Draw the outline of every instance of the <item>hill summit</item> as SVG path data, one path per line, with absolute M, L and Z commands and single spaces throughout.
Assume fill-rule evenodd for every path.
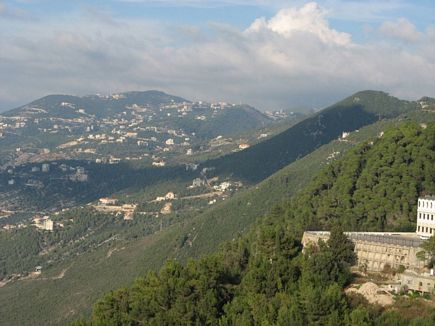
M 361 91 L 311 116 L 272 138 L 256 145 L 244 151 L 211 161 L 208 165 L 216 167 L 219 172 L 233 174 L 247 181 L 255 183 L 265 178 L 294 161 L 306 155 L 321 146 L 342 135 L 343 132 L 350 132 L 385 118 L 393 118 L 417 108 L 417 103 L 398 99 L 383 92 L 375 91 Z

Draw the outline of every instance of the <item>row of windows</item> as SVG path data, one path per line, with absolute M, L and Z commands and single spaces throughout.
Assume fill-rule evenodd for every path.
M 418 232 L 423 232 L 433 234 L 433 230 L 435 229 L 431 228 L 422 226 L 418 226 Z
M 419 199 L 418 203 L 418 207 L 434 208 L 433 207 L 433 201 L 420 201 Z
M 419 282 L 419 284 L 418 284 L 420 287 L 423 286 L 423 282 Z M 412 280 L 408 280 L 407 283 L 408 284 L 412 284 Z M 427 283 L 427 284 L 428 289 L 431 285 L 431 283 Z M 434 283 L 434 287 L 435 289 L 435 285 Z
M 434 220 L 434 216 L 433 214 L 419 213 L 419 214 L 418 218 L 421 219 L 425 220 L 429 220 L 433 221 Z

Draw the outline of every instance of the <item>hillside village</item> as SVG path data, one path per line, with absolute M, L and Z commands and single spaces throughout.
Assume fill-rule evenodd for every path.
M 0 116 L 0 141 L 8 145 L 2 151 L 8 148 L 0 163 L 4 168 L 27 162 L 60 159 L 82 158 L 100 163 L 108 163 L 115 164 L 122 160 L 141 160 L 147 158 L 156 166 L 165 166 L 165 156 L 172 157 L 176 155 L 190 155 L 207 152 L 223 145 L 234 144 L 232 148 L 236 149 L 247 141 L 229 138 L 224 136 L 239 133 L 244 130 L 238 128 L 228 134 L 225 125 L 213 127 L 213 123 L 225 123 L 225 115 L 235 111 L 252 116 L 253 129 L 273 122 L 288 118 L 289 114 L 282 111 L 261 113 L 247 106 L 225 103 L 190 102 L 180 99 L 166 99 L 156 103 L 142 104 L 133 103 L 135 98 L 130 100 L 127 94 L 115 94 L 110 96 L 90 97 L 86 99 L 92 110 L 86 108 L 86 103 L 80 103 L 81 98 L 74 103 L 63 101 L 63 98 L 49 99 L 25 106 L 7 115 Z M 26 137 L 41 138 L 36 146 L 32 146 L 32 140 Z M 258 135 L 259 139 L 267 137 L 267 134 Z M 221 127 L 223 134 L 215 134 Z M 200 125 L 209 126 L 201 131 Z M 102 105 L 99 109 L 94 108 L 95 105 Z M 27 139 L 27 143 L 22 141 Z
M 135 164 L 139 166 L 160 169 L 182 164 L 192 173 L 192 178 L 185 185 L 184 197 L 198 201 L 210 198 L 204 205 L 216 203 L 219 198 L 226 198 L 230 184 L 235 183 L 234 191 L 241 187 L 236 180 L 229 180 L 219 185 L 214 184 L 213 177 L 209 183 L 202 171 L 195 172 L 198 166 L 194 160 L 243 150 L 275 133 L 272 126 L 282 120 L 299 117 L 297 114 L 282 111 L 260 112 L 248 106 L 220 102 L 210 103 L 201 101 L 193 102 L 156 91 L 115 94 L 106 96 L 94 95 L 81 98 L 61 95 L 49 96 L 8 112 L 0 116 L 0 206 L 4 210 L 3 218 L 13 217 L 14 223 L 0 221 L 0 225 L 7 230 L 24 226 L 17 216 L 23 216 L 30 223 L 30 216 L 45 216 L 78 204 L 74 197 L 78 190 L 98 183 L 94 176 L 101 167 L 109 171 L 121 171 L 126 169 L 125 164 Z M 30 202 L 28 198 L 36 198 L 48 192 L 55 194 L 63 189 L 72 193 L 42 209 Z M 255 129 L 254 133 L 240 135 L 241 131 Z M 149 202 L 151 198 L 146 198 L 131 205 Z M 153 207 L 151 211 L 159 212 L 162 208 Z M 86 199 L 80 199 L 80 204 L 86 204 Z M 166 213 L 174 211 L 167 206 Z M 96 200 L 89 196 L 88 201 Z M 167 192 L 174 191 L 168 187 Z

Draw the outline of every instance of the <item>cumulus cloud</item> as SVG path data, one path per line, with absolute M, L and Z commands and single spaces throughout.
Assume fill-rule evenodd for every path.
M 275 16 L 268 20 L 264 18 L 260 18 L 254 21 L 251 26 L 247 29 L 247 33 L 257 33 L 263 30 L 268 30 L 289 38 L 296 33 L 308 33 L 314 35 L 319 38 L 322 42 L 343 45 L 350 43 L 351 39 L 351 35 L 347 33 L 339 32 L 331 28 L 326 18 L 326 11 L 321 8 L 316 2 L 311 2 L 300 8 L 289 8 L 280 10 Z
M 364 89 L 381 89 L 401 97 L 414 98 L 432 94 L 435 84 L 435 41 L 429 37 L 429 31 L 410 49 L 399 43 L 382 42 L 359 44 L 353 41 L 350 34 L 332 28 L 328 21 L 328 13 L 314 2 L 302 6 L 280 10 L 271 19 L 259 18 L 246 29 L 241 31 L 231 26 L 211 24 L 212 33 L 203 33 L 198 29 L 133 19 L 110 18 L 84 14 L 80 19 L 67 19 L 21 24 L 19 31 L 0 38 L 0 103 L 12 102 L 21 104 L 49 93 L 85 94 L 152 89 L 159 89 L 191 99 L 218 100 L 249 103 L 265 109 L 298 106 L 322 107 L 354 92 Z M 15 25 L 8 25 L 13 30 Z
M 404 41 L 411 42 L 416 42 L 421 39 L 422 35 L 417 29 L 411 22 L 404 18 L 400 18 L 394 21 L 387 21 L 383 23 L 380 27 L 379 31 L 387 36 L 399 39 Z

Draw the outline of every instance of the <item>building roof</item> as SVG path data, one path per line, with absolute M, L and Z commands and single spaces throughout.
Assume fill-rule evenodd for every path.
M 343 232 L 347 237 L 352 240 L 358 240 L 372 242 L 391 244 L 402 246 L 413 247 L 419 247 L 423 241 L 417 233 L 411 232 Z M 313 234 L 322 235 L 329 238 L 330 231 L 305 231 L 309 234 Z

